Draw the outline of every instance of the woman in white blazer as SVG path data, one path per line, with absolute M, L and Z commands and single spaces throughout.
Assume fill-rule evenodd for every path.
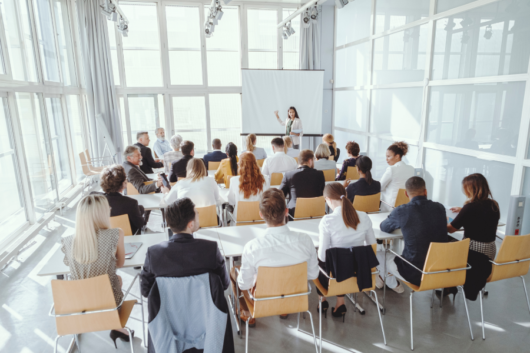
M 274 112 L 279 123 L 286 127 L 286 136 L 291 136 L 293 144 L 293 149 L 300 149 L 300 144 L 301 138 L 303 134 L 303 129 L 302 124 L 295 107 L 290 107 L 288 111 L 288 118 L 286 121 L 282 121 L 278 114 L 278 110 Z M 298 132 L 292 132 L 294 131 L 300 131 Z
M 381 185 L 381 200 L 385 202 L 381 204 L 381 210 L 384 211 L 389 212 L 393 209 L 389 205 L 393 206 L 395 203 L 399 189 L 405 189 L 405 183 L 410 177 L 414 176 L 414 167 L 406 164 L 402 161 L 402 157 L 406 155 L 408 151 L 408 144 L 404 142 L 395 142 L 390 146 L 389 146 L 386 152 L 386 160 L 389 166 L 386 170 L 380 181 Z

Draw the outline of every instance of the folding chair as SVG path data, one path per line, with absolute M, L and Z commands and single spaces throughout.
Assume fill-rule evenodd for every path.
M 260 168 L 264 167 L 263 166 L 263 162 L 264 164 L 265 159 L 259 159 L 261 160 L 257 160 L 257 163 Z
M 199 215 L 200 228 L 206 228 L 219 227 L 217 215 L 217 209 L 216 205 L 210 205 L 212 206 L 202 207 L 196 207 L 196 211 L 200 214 Z
M 333 169 L 329 169 L 331 170 L 323 170 L 324 175 L 326 183 L 327 182 L 335 181 L 335 170 Z
M 398 192 L 394 206 L 395 207 L 397 207 L 404 204 L 406 204 L 411 201 L 410 200 L 406 195 L 405 192 L 407 190 L 403 189 L 399 189 Z
M 273 173 L 271 174 L 271 178 L 270 185 L 273 186 L 277 186 L 281 185 L 281 183 L 283 179 L 283 174 L 281 173 Z
M 217 170 L 219 167 L 221 162 L 215 162 L 209 161 L 208 164 L 208 170 Z
M 356 167 L 349 166 L 347 169 L 346 176 L 346 180 L 358 180 L 360 177 L 358 171 Z

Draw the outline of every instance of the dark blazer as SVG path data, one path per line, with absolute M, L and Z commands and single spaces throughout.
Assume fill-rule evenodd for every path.
M 352 277 L 357 277 L 358 288 L 362 291 L 363 289 L 372 287 L 372 280 L 371 269 L 379 265 L 379 262 L 375 254 L 371 245 L 346 248 L 331 248 L 326 250 L 326 271 L 328 275 L 333 275 L 337 282 L 341 282 Z
M 151 168 L 160 168 L 164 166 L 162 162 L 156 162 L 153 157 L 152 152 L 150 148 L 138 142 L 138 143 L 134 144 L 140 149 L 141 156 L 142 154 L 142 164 L 140 168 L 144 173 L 148 174 L 153 173 L 153 169 Z
M 350 183 L 346 189 L 348 198 L 352 203 L 356 195 L 363 196 L 373 195 L 381 192 L 381 186 L 380 182 L 374 180 L 369 185 L 365 178 L 361 178 L 356 182 Z
M 299 167 L 295 171 L 286 172 L 283 178 L 279 189 L 283 191 L 286 196 L 290 194 L 290 199 L 288 205 L 291 215 L 294 216 L 294 211 L 296 204 L 296 200 L 298 197 L 305 198 L 312 198 L 322 196 L 325 185 L 325 180 L 323 172 L 304 165 Z
M 424 196 L 416 196 L 408 203 L 395 208 L 390 214 L 386 220 L 381 223 L 380 227 L 382 231 L 390 233 L 396 229 L 401 228 L 404 240 L 404 247 L 402 255 L 405 259 L 420 269 L 423 270 L 428 250 L 431 242 L 435 242 L 444 243 L 448 241 L 446 212 L 445 208 L 442 204 L 429 200 Z M 421 284 L 421 278 L 422 274 L 407 263 L 396 257 L 394 260 L 398 268 L 400 275 L 409 282 L 418 286 Z
M 129 217 L 131 228 L 133 234 L 140 234 L 140 231 L 145 224 L 144 217 L 143 218 L 144 210 L 144 206 L 138 205 L 138 201 L 129 197 L 123 195 L 120 193 L 116 192 L 114 193 L 106 193 L 105 195 L 108 201 L 111 208 L 111 217 L 127 214 Z
M 127 180 L 134 185 L 140 194 L 147 194 L 153 192 L 160 192 L 160 189 L 156 187 L 156 182 L 149 185 L 145 185 L 144 182 L 152 180 L 138 167 L 127 161 L 122 164 L 127 174 Z
M 348 168 L 349 167 L 355 167 L 358 156 L 357 158 L 353 158 L 345 159 L 343 162 L 343 164 L 338 178 L 336 179 L 339 180 L 345 180 Z
M 170 182 L 174 182 L 178 181 L 178 177 L 186 177 L 186 171 L 187 165 L 189 160 L 193 158 L 193 156 L 189 155 L 184 155 L 183 157 L 176 161 L 172 163 L 170 170 L 169 176 L 169 180 Z
M 227 154 L 220 151 L 214 151 L 209 153 L 208 153 L 203 156 L 203 160 L 207 170 L 208 170 L 208 162 L 219 162 L 226 158 L 227 158 Z
M 330 152 L 330 154 L 334 157 L 334 161 L 337 162 L 339 158 L 340 154 L 340 150 L 338 147 L 335 152 L 335 148 L 332 145 L 328 145 Z

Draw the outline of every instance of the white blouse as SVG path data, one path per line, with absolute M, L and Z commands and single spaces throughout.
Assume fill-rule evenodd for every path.
M 319 241 L 318 258 L 325 263 L 326 257 L 326 250 L 330 248 L 345 248 L 375 244 L 376 240 L 371 221 L 366 212 L 356 211 L 360 221 L 356 229 L 346 227 L 342 217 L 342 207 L 339 206 L 330 214 L 323 217 L 319 225 Z
M 208 177 L 204 177 L 198 181 L 192 182 L 192 178 L 179 180 L 171 189 L 169 193 L 165 194 L 161 202 L 161 206 L 165 207 L 180 198 L 188 197 L 192 200 L 196 207 L 204 207 L 221 204 L 222 202 L 220 198 L 219 189 L 214 178 Z
M 291 126 L 291 131 L 296 130 L 301 130 L 302 132 L 300 132 L 300 136 L 290 135 L 292 136 L 290 136 L 294 145 L 299 145 L 303 134 L 303 128 L 302 126 L 301 119 L 297 118 L 295 118 Z M 278 120 L 280 124 L 286 127 L 286 133 L 287 131 L 287 124 L 290 119 L 291 118 L 287 118 L 284 122 L 280 119 L 278 119 Z
M 380 181 L 381 185 L 381 200 L 393 206 L 395 203 L 399 189 L 404 189 L 406 181 L 411 177 L 414 176 L 414 167 L 406 164 L 402 160 L 392 166 L 388 166 Z M 384 203 L 381 203 L 381 211 L 389 212 L 393 209 Z
M 239 201 L 259 201 L 261 194 L 270 188 L 270 180 L 268 176 L 264 176 L 265 182 L 263 186 L 263 190 L 255 195 L 252 195 L 248 198 L 244 198 L 244 193 L 239 190 L 240 176 L 235 176 L 230 179 L 230 184 L 228 198 L 228 203 L 234 207 L 234 214 L 233 212 L 234 217 L 237 217 L 237 207 Z

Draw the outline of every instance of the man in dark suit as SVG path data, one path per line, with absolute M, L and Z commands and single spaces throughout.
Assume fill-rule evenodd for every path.
M 322 196 L 325 185 L 325 180 L 323 172 L 314 169 L 314 153 L 310 150 L 302 150 L 299 155 L 298 160 L 300 166 L 295 171 L 286 172 L 283 178 L 279 189 L 284 192 L 285 196 L 290 195 L 290 199 L 288 205 L 290 215 L 294 216 L 295 207 L 297 198 L 312 198 Z
M 221 140 L 216 138 L 217 139 L 214 139 L 212 144 L 213 150 L 212 152 L 208 153 L 203 156 L 203 160 L 207 170 L 209 169 L 208 166 L 208 162 L 219 162 L 222 160 L 227 158 L 227 154 L 221 151 L 222 143 L 221 145 Z
M 427 192 L 424 179 L 415 176 L 408 179 L 405 185 L 407 198 L 411 199 L 409 203 L 394 208 L 386 220 L 381 223 L 380 227 L 382 231 L 389 233 L 400 227 L 403 234 L 404 246 L 402 257 L 420 269 L 423 269 L 431 242 L 443 243 L 448 242 L 446 211 L 442 204 L 427 199 Z M 403 286 L 397 281 L 396 277 L 401 278 L 412 284 L 420 286 L 422 273 L 412 267 L 401 259 L 388 252 L 386 256 L 386 265 L 387 275 L 386 284 L 399 294 L 404 291 Z M 385 252 L 377 252 L 379 263 L 380 273 L 384 273 Z M 378 275 L 376 284 L 381 289 L 384 283 Z
M 160 192 L 160 188 L 162 185 L 162 181 L 160 177 L 156 182 L 145 186 L 144 182 L 152 181 L 139 167 L 142 160 L 142 157 L 139 150 L 138 146 L 128 146 L 124 152 L 124 156 L 125 160 L 122 165 L 127 173 L 127 178 L 129 182 L 133 184 L 140 194 L 147 194 L 153 192 Z
M 183 157 L 172 163 L 170 170 L 169 177 L 169 182 L 177 182 L 179 177 L 186 178 L 186 171 L 189 160 L 193 158 L 194 154 L 194 143 L 188 140 L 184 140 L 181 145 L 181 152 L 183 153 Z
M 163 168 L 163 160 L 159 159 L 154 160 L 151 149 L 148 146 L 150 142 L 148 132 L 139 132 L 137 135 L 137 143 L 135 144 L 140 150 L 142 157 L 142 163 L 139 168 L 146 174 L 154 173 L 152 168 Z

